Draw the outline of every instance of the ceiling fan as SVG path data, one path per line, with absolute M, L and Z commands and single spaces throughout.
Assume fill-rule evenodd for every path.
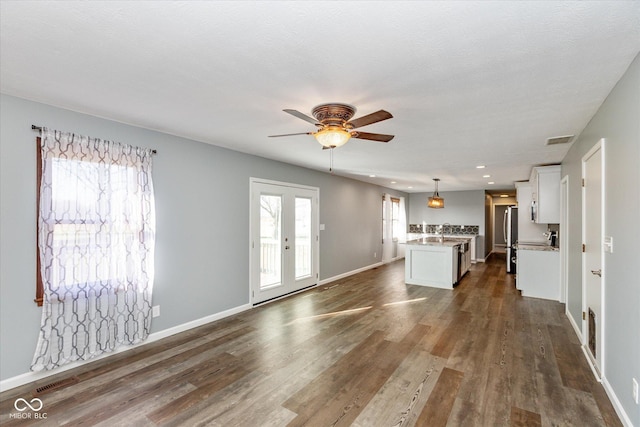
M 389 119 L 393 117 L 389 112 L 382 110 L 351 120 L 357 109 L 349 104 L 335 103 L 325 103 L 317 106 L 313 108 L 312 113 L 315 118 L 306 115 L 296 110 L 288 109 L 284 109 L 283 111 L 308 122 L 313 124 L 319 128 L 316 132 L 309 132 L 275 135 L 270 135 L 270 137 L 278 137 L 298 135 L 313 135 L 316 139 L 323 147 L 323 149 L 331 149 L 339 147 L 343 145 L 351 138 L 375 141 L 380 142 L 390 142 L 394 137 L 394 135 L 381 134 L 364 132 L 353 130 L 361 127 Z

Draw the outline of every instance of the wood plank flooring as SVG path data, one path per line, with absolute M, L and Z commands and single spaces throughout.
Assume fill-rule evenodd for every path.
M 475 265 L 453 291 L 404 284 L 404 261 L 385 265 L 111 357 L 44 380 L 8 391 L 0 395 L 0 423 L 4 426 L 20 425 L 177 426 L 515 426 L 615 426 L 621 424 L 601 385 L 596 382 L 582 354 L 579 343 L 564 313 L 564 306 L 550 301 L 521 297 L 514 287 L 513 277 L 505 273 L 504 258 L 497 257 Z M 78 378 L 76 383 L 40 396 L 47 419 L 15 419 L 14 403 L 19 397 L 31 401 L 35 388 L 70 377 Z

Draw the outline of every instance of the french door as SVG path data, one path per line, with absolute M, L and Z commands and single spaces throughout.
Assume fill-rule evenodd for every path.
M 318 249 L 318 196 L 319 190 L 316 188 L 276 182 L 251 179 L 251 214 L 250 218 L 251 252 L 251 296 L 252 304 L 256 304 L 316 285 L 318 281 L 319 254 Z

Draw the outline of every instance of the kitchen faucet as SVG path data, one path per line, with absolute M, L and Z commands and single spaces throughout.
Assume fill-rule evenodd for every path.
M 444 242 L 444 228 L 446 225 L 451 226 L 451 224 L 449 223 L 445 223 L 441 225 L 441 234 L 440 241 L 441 243 Z

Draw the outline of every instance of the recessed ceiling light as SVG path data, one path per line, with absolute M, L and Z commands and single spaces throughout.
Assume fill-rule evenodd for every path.
M 506 194 L 505 194 L 501 194 L 500 197 L 502 198 L 506 198 L 510 196 Z
M 484 169 L 485 167 L 485 165 L 479 165 L 475 167 L 478 169 Z
M 483 178 L 488 178 L 492 176 L 490 175 L 486 174 L 488 175 L 483 175 Z
M 398 182 L 395 181 L 391 181 L 391 184 L 395 184 Z
M 488 184 L 491 185 L 496 183 L 492 181 L 489 181 Z
M 409 189 L 410 189 L 414 188 L 411 186 L 406 187 Z
M 370 174 L 369 177 L 372 178 L 376 177 L 376 175 L 374 174 Z

